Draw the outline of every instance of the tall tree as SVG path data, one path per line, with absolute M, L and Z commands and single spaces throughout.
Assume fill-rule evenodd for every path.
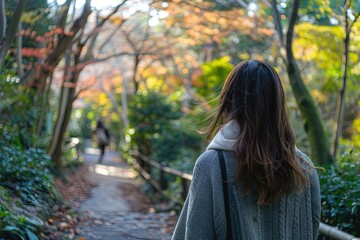
M 83 9 L 82 13 L 72 24 L 68 32 L 65 27 L 66 21 L 72 0 L 68 0 L 64 3 L 63 10 L 64 11 L 59 20 L 58 27 L 60 29 L 60 33 L 58 37 L 58 43 L 47 57 L 36 75 L 34 80 L 32 84 L 42 92 L 45 88 L 47 79 L 52 73 L 62 57 L 65 52 L 74 41 L 74 38 L 78 38 L 78 33 L 83 30 L 86 24 L 87 19 L 91 12 L 91 0 L 86 0 Z
M 343 25 L 345 36 L 343 43 L 344 45 L 344 49 L 342 61 L 342 85 L 337 102 L 337 104 L 334 128 L 334 136 L 333 155 L 335 158 L 338 149 L 338 145 L 339 139 L 342 134 L 344 113 L 345 103 L 345 96 L 348 76 L 349 54 L 350 37 L 354 23 L 359 19 L 360 14 L 360 10 L 356 13 L 350 13 L 349 9 L 350 10 L 352 6 L 352 0 L 345 0 L 345 5 L 343 9 L 343 19 L 344 24 Z M 360 8 L 360 3 L 354 3 L 359 5 L 357 6 Z M 350 14 L 353 16 L 350 18 Z
M 300 2 L 300 0 L 294 0 L 292 3 L 292 7 L 289 15 L 289 19 L 285 39 L 283 33 L 283 28 L 281 20 L 281 15 L 278 9 L 276 0 L 272 0 L 272 5 L 273 17 L 276 30 L 277 31 L 280 44 L 280 53 L 282 53 L 282 58 L 287 67 L 287 71 L 292 89 L 304 122 L 304 128 L 307 134 L 311 152 L 312 159 L 320 164 L 333 163 L 335 159 L 331 156 L 329 141 L 320 115 L 312 97 L 306 87 L 303 80 L 295 58 L 293 52 L 293 47 L 294 27 L 297 21 Z
M 124 0 L 107 15 L 100 20 L 100 15 L 97 14 L 95 27 L 93 27 L 88 36 L 84 30 L 80 32 L 75 42 L 66 50 L 63 80 L 61 87 L 58 112 L 53 131 L 53 135 L 49 147 L 48 153 L 53 159 L 58 169 L 62 169 L 62 163 L 61 158 L 63 151 L 63 143 L 64 137 L 70 118 L 72 110 L 72 105 L 74 101 L 78 96 L 77 87 L 76 89 L 80 74 L 86 65 L 97 61 L 93 59 L 93 51 L 101 29 L 110 18 L 113 15 L 118 11 L 120 7 L 124 5 L 127 0 Z

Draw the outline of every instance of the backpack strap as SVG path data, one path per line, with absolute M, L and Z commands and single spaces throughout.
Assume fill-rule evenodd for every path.
M 227 227 L 226 232 L 226 238 L 227 240 L 231 240 L 232 238 L 231 222 L 230 215 L 229 198 L 228 189 L 227 178 L 226 169 L 226 165 L 222 151 L 217 149 L 217 152 L 220 165 L 222 178 L 223 187 L 224 203 L 225 207 L 226 223 Z

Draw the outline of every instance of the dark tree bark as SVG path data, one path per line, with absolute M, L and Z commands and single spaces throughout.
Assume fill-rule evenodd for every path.
M 25 7 L 27 0 L 22 0 L 18 1 L 17 5 L 11 18 L 10 21 L 9 25 L 7 26 L 6 22 L 5 9 L 5 0 L 1 0 L 3 1 L 0 1 L 0 21 L 1 19 L 0 26 L 0 69 L 2 69 L 6 54 L 10 47 L 10 45 L 14 39 L 18 28 L 21 16 L 25 8 Z
M 46 86 L 46 82 L 48 78 L 52 73 L 60 61 L 62 57 L 65 52 L 74 41 L 74 38 L 77 37 L 78 32 L 82 30 L 85 26 L 87 22 L 88 17 L 91 12 L 91 0 L 86 0 L 82 13 L 74 22 L 71 27 L 68 34 L 64 33 L 59 36 L 58 44 L 53 50 L 50 55 L 48 55 L 44 62 L 41 66 L 39 73 L 35 74 L 35 78 L 31 85 L 35 88 L 38 89 L 39 93 L 43 93 Z M 59 28 L 63 25 L 64 18 L 65 20 L 69 10 L 67 7 L 60 18 Z M 70 4 L 72 0 L 68 0 L 65 4 L 69 3 Z M 66 30 L 63 27 L 62 30 Z
M 276 29 L 278 33 L 280 44 L 281 46 L 285 46 L 285 53 L 281 56 L 285 62 L 291 86 L 304 123 L 304 128 L 307 135 L 311 151 L 311 156 L 314 161 L 320 164 L 333 163 L 334 159 L 330 152 L 330 147 L 328 137 L 325 131 L 322 120 L 312 97 L 306 87 L 302 79 L 300 71 L 293 53 L 292 47 L 294 31 L 294 27 L 297 19 L 300 0 L 294 0 L 293 2 L 291 11 L 289 17 L 289 23 L 286 35 L 286 41 L 284 45 L 281 22 L 276 21 L 280 15 L 276 7 L 276 0 L 272 0 L 272 8 L 275 21 Z
M 71 58 L 77 58 L 70 53 L 67 53 L 65 57 L 65 63 L 64 78 L 61 90 L 58 115 L 54 127 L 52 140 L 50 146 L 48 153 L 54 161 L 56 168 L 61 172 L 62 168 L 62 164 L 61 157 L 63 152 L 63 148 L 64 136 L 70 119 L 72 108 L 72 104 L 74 99 L 75 93 L 75 86 L 71 84 L 76 82 L 78 78 L 79 72 L 77 71 L 70 70 L 72 65 L 72 61 L 76 62 L 77 60 Z

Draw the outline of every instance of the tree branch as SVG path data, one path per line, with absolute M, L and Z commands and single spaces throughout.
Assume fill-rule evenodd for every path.
M 20 34 L 19 33 L 16 37 L 16 49 L 17 47 L 16 55 L 16 59 L 18 63 L 18 75 L 21 79 L 24 74 L 23 65 L 22 46 L 23 46 L 22 35 Z M 18 26 L 18 32 L 20 33 L 22 29 L 22 25 L 21 21 L 19 21 Z
M 83 58 L 82 57 L 82 61 L 88 61 L 90 58 L 92 54 L 93 49 L 95 45 L 97 37 L 98 37 L 99 32 L 97 31 L 93 34 L 89 35 L 92 36 L 90 43 L 89 43 L 85 54 Z M 84 43 L 80 43 L 79 50 L 79 51 L 83 51 L 82 50 L 86 43 L 89 38 L 87 38 L 87 39 Z M 98 24 L 99 20 L 99 12 L 97 12 L 96 17 L 96 24 Z
M 245 8 L 246 10 L 248 8 L 248 4 L 247 4 L 242 0 L 237 0 L 237 1 L 241 7 Z
M 99 48 L 98 52 L 101 52 L 102 51 L 106 44 L 108 44 L 110 39 L 115 35 L 116 31 L 118 31 L 125 22 L 127 20 L 123 20 L 121 23 L 116 26 L 109 36 L 106 41 L 105 40 Z
M 294 0 L 293 5 L 289 18 L 289 22 L 288 29 L 286 37 L 286 47 L 288 56 L 290 53 L 291 55 L 292 58 L 293 56 L 292 49 L 292 45 L 294 29 L 298 14 L 299 4 L 300 6 L 300 1 L 298 0 Z M 272 0 L 274 1 L 276 0 Z
M 280 44 L 281 47 L 285 47 L 284 40 L 284 38 L 282 30 L 283 28 L 281 22 L 280 14 L 277 8 L 277 5 L 276 0 L 272 0 L 271 3 L 272 10 L 274 21 L 275 26 L 275 30 L 277 31 Z
M 12 41 L 14 40 L 16 32 L 17 32 L 20 19 L 25 7 L 27 0 L 19 0 L 10 21 L 9 28 L 8 26 L 6 36 L 2 45 L 1 44 L 0 53 L 0 68 L 1 70 L 4 60 L 4 59 Z
M 109 17 L 113 16 L 120 8 L 121 7 L 129 0 L 124 0 L 124 1 L 115 7 L 112 12 L 111 12 L 104 18 L 98 23 L 96 25 L 92 31 L 90 32 L 98 32 L 98 30 L 111 18 Z M 83 44 L 84 44 L 90 39 L 91 35 L 90 35 L 84 40 Z
M 6 35 L 6 20 L 5 5 L 5 1 L 0 1 L 0 48 L 3 42 Z
M 356 16 L 355 14 L 355 17 L 353 21 L 352 21 L 348 27 L 349 28 L 345 30 L 347 31 L 346 34 L 350 35 L 351 30 L 355 22 L 359 19 L 360 14 L 359 12 Z
M 52 54 L 50 54 L 47 60 L 48 65 L 53 66 L 57 64 L 60 61 L 61 57 L 72 41 L 75 35 L 82 29 L 83 29 L 87 21 L 87 19 L 91 12 L 91 0 L 86 0 L 83 11 L 81 15 L 74 23 L 71 28 L 70 31 L 71 35 L 62 35 L 60 39 L 59 38 L 59 43 L 57 47 L 54 50 Z
M 59 10 L 63 13 L 60 16 L 59 20 L 58 25 L 61 29 L 65 31 L 66 19 L 67 21 L 68 14 L 72 0 L 66 0 L 66 2 L 61 6 L 61 10 Z
M 151 25 L 147 24 L 143 38 L 140 44 L 140 48 L 138 49 L 142 50 L 146 40 L 147 40 L 150 34 L 150 26 Z M 148 20 L 149 21 L 150 19 L 150 14 Z
M 126 52 L 121 52 L 123 53 L 118 53 L 111 55 L 108 56 L 103 58 L 95 58 L 91 59 L 89 63 L 88 64 L 92 63 L 96 63 L 105 61 L 115 57 L 118 57 L 126 55 L 131 56 L 135 56 L 152 55 L 156 55 L 156 53 L 152 52 L 136 52 L 132 53 Z

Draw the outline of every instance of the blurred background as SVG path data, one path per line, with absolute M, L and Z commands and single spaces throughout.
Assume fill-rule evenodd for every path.
M 24 220 L 14 209 L 14 199 L 21 204 L 51 208 L 58 198 L 53 179 L 62 175 L 65 170 L 82 164 L 81 152 L 87 147 L 96 147 L 94 132 L 97 120 L 102 120 L 111 135 L 110 150 L 119 152 L 130 165 L 136 161 L 130 151 L 136 151 L 167 167 L 191 174 L 194 163 L 209 142 L 198 132 L 207 127 L 207 119 L 216 107 L 223 82 L 232 68 L 242 60 L 255 59 L 266 61 L 276 68 L 285 89 L 289 115 L 296 134 L 297 145 L 323 170 L 319 171 L 322 185 L 322 221 L 355 235 L 360 235 L 360 125 L 360 2 L 355 0 L 174 0 L 170 1 L 104 0 L 7 0 L 0 2 L 0 187 L 0 237 L 7 234 L 24 235 L 26 240 L 39 234 L 36 218 Z M 173 209 L 178 210 L 183 202 L 181 178 L 168 175 L 164 196 L 173 203 Z M 159 171 L 152 171 L 153 176 Z

